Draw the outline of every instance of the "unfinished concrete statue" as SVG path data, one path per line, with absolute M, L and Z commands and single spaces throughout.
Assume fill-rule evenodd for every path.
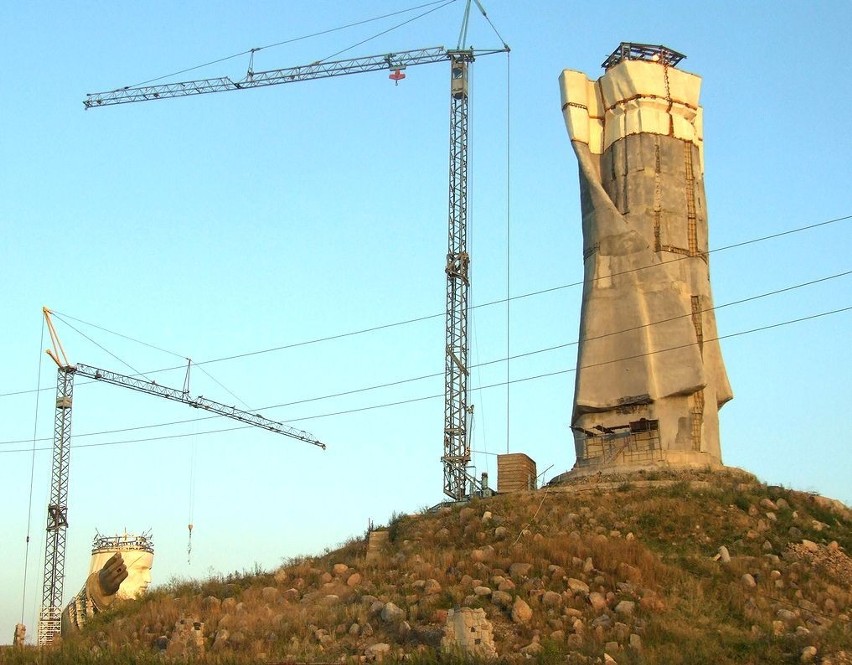
M 721 466 L 718 409 L 733 397 L 719 347 L 709 276 L 707 212 L 704 189 L 702 109 L 699 105 L 700 77 L 675 68 L 684 56 L 663 46 L 623 43 L 603 64 L 606 73 L 595 82 L 580 72 L 565 69 L 560 77 L 563 114 L 579 167 L 583 238 L 584 282 L 572 423 L 577 461 L 570 475 L 662 465 L 672 467 Z
M 13 637 L 13 641 L 12 643 L 14 647 L 23 647 L 25 643 L 26 637 L 26 628 L 25 624 L 19 623 L 15 626 Z
M 66 608 L 61 617 L 61 635 L 65 636 L 83 626 L 89 618 L 111 606 L 117 600 L 129 600 L 139 598 L 147 589 L 151 580 L 150 572 L 153 564 L 153 545 L 150 534 L 131 535 L 105 536 L 96 534 L 93 545 L 88 577 L 83 587 Z

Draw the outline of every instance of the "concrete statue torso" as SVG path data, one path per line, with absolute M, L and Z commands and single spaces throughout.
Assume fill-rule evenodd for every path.
M 579 166 L 585 273 L 572 427 L 577 455 L 575 474 L 646 465 L 688 466 L 721 465 L 717 410 L 732 397 L 719 346 L 709 277 L 707 216 L 704 189 L 702 110 L 698 103 L 701 78 L 674 68 L 666 59 L 674 52 L 655 46 L 649 60 L 624 58 L 608 64 L 606 74 L 594 82 L 578 71 L 565 70 L 560 78 L 564 116 Z

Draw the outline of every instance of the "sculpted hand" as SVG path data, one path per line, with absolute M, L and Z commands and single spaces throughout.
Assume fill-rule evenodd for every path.
M 105 595 L 111 596 L 117 592 L 121 583 L 128 577 L 128 572 L 120 553 L 116 552 L 104 565 L 98 575 L 98 579 L 101 589 Z

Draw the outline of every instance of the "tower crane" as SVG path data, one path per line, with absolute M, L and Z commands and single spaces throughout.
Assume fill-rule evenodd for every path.
M 467 247 L 468 187 L 468 72 L 470 63 L 480 56 L 510 52 L 507 44 L 498 49 L 464 49 L 472 0 L 467 0 L 457 49 L 447 49 L 442 46 L 335 61 L 318 61 L 307 65 L 257 72 L 253 71 L 251 61 L 245 78 L 237 81 L 224 77 L 137 87 L 125 87 L 110 91 L 88 94 L 83 102 L 85 110 L 120 104 L 241 90 L 367 72 L 386 70 L 391 72 L 389 78 L 397 84 L 406 76 L 402 71 L 411 66 L 450 61 L 450 130 L 448 248 L 444 269 L 446 276 L 445 389 L 443 441 L 443 492 L 456 502 L 468 495 L 468 483 L 478 483 L 468 472 L 471 455 L 468 420 L 473 410 L 469 403 L 468 376 L 468 292 L 470 285 L 470 256 Z M 487 15 L 479 0 L 473 0 L 486 19 Z
M 314 445 L 325 450 L 326 445 L 306 432 L 266 418 L 262 415 L 250 413 L 200 396 L 192 398 L 187 387 L 179 390 L 141 379 L 82 364 L 70 364 L 52 321 L 50 310 L 44 306 L 43 311 L 53 348 L 46 351 L 58 366 L 50 497 L 48 505 L 42 599 L 39 617 L 37 642 L 40 647 L 49 644 L 60 631 L 64 580 L 66 532 L 68 525 L 68 493 L 70 461 L 71 419 L 75 376 L 80 376 L 179 402 Z

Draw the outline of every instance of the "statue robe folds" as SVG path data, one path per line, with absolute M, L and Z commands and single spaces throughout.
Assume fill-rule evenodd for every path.
M 96 570 L 90 574 L 82 588 L 66 607 L 61 616 L 61 635 L 65 637 L 83 627 L 89 618 L 111 606 L 117 595 L 107 595 L 102 591 L 98 577 L 101 570 Z
M 703 178 L 702 111 L 698 104 L 701 78 L 655 61 L 623 60 L 594 82 L 578 71 L 565 70 L 560 77 L 563 113 L 579 166 L 583 237 L 584 283 L 572 424 L 577 452 L 577 468 L 587 463 L 631 464 L 627 443 L 593 459 L 593 443 L 606 432 L 635 432 L 640 419 L 654 423 L 658 439 L 648 444 L 655 449 L 651 457 L 634 456 L 637 463 L 651 459 L 676 465 L 721 464 L 717 409 L 732 397 L 717 338 L 709 277 L 707 223 Z

